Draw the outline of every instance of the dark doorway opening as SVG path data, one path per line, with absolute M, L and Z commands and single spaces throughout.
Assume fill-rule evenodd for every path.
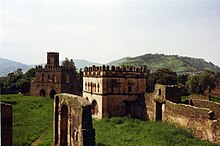
M 50 97 L 53 98 L 54 98 L 55 94 L 56 96 L 56 92 L 53 88 L 50 92 Z
M 45 97 L 46 95 L 46 91 L 43 89 L 41 89 L 40 92 L 40 96 L 41 96 Z
M 134 100 L 133 102 L 131 101 L 124 101 L 125 105 L 125 115 L 127 116 L 131 116 L 132 118 L 132 105 L 134 104 Z
M 60 125 L 61 123 L 60 128 L 60 145 L 63 146 L 67 146 L 68 141 L 67 139 L 68 123 L 68 107 L 65 105 L 64 104 L 61 108 L 61 121 Z
M 96 101 L 97 100 L 93 100 L 92 102 L 92 106 L 91 111 L 93 115 L 97 115 L 98 113 L 98 105 Z
M 158 102 L 156 102 L 156 121 L 161 121 L 162 119 L 162 103 Z

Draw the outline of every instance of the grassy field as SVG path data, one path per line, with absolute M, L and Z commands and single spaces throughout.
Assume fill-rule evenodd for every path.
M 33 144 L 32 143 L 39 138 L 41 135 L 45 133 L 49 130 L 52 132 L 53 118 L 53 100 L 48 98 L 42 97 L 25 96 L 21 95 L 1 95 L 1 101 L 4 101 L 12 104 L 13 106 L 13 145 L 20 146 Z
M 120 146 L 124 145 L 131 146 L 170 146 L 174 145 L 179 146 L 186 146 L 190 145 L 195 146 L 210 146 L 215 145 L 208 142 L 199 140 L 193 137 L 190 133 L 183 129 L 177 128 L 174 125 L 161 122 L 143 121 L 124 117 L 115 118 L 100 120 L 93 120 L 93 124 L 96 131 L 96 142 L 97 146 Z M 42 97 L 37 97 L 17 95 L 1 95 L 1 101 L 5 101 L 11 103 L 13 106 L 13 145 L 19 145 L 17 146 L 26 145 L 52 145 L 53 137 L 53 126 L 52 128 L 53 120 L 53 100 L 48 98 Z
M 125 117 L 117 117 L 119 118 L 114 118 L 96 121 L 95 119 L 93 122 L 94 126 L 96 130 L 96 144 L 99 146 L 117 146 L 121 145 L 132 146 L 209 146 L 214 145 L 209 142 L 205 141 L 202 141 L 195 138 L 189 132 L 185 130 L 180 128 L 176 128 L 174 125 L 162 122 L 158 122 L 148 121 L 149 122 L 139 120 L 137 119 L 133 119 Z

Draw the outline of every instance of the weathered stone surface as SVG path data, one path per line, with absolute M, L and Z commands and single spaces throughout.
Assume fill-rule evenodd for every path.
M 1 145 L 4 146 L 12 146 L 12 117 L 13 109 L 11 105 L 9 104 L 0 102 L 1 110 Z
M 220 108 L 220 104 L 215 102 L 211 102 L 207 100 L 197 100 L 193 99 L 188 102 L 190 104 L 183 104 L 179 103 L 180 95 L 179 97 L 180 94 L 175 92 L 179 92 L 178 88 L 170 86 L 169 85 L 169 90 L 166 90 L 168 86 L 162 85 L 156 85 L 155 90 L 155 92 L 150 94 L 146 95 L 146 101 L 145 99 L 147 110 L 147 116 L 152 120 L 161 120 L 166 121 L 180 125 L 187 128 L 197 137 L 201 139 L 207 140 L 220 144 L 220 123 L 219 118 Z M 176 103 L 173 102 L 176 101 Z
M 142 106 L 146 102 L 138 102 L 139 98 L 143 97 L 146 89 L 146 67 L 134 68 L 136 67 L 127 67 L 111 66 L 113 67 L 106 66 L 98 67 L 94 66 L 92 67 L 87 67 L 84 69 L 83 84 L 83 97 L 89 100 L 92 104 L 92 111 L 93 117 L 98 118 L 102 118 L 106 116 L 108 117 L 130 115 L 136 117 L 140 117 L 140 113 L 146 112 L 146 105 Z M 141 116 L 144 117 L 145 115 Z
M 76 79 L 77 77 L 76 72 L 75 72 L 73 67 L 66 65 L 59 66 L 59 53 L 53 52 L 48 52 L 47 55 L 47 63 L 45 67 L 41 66 L 37 66 L 36 69 L 35 77 L 31 82 L 31 88 L 30 95 L 39 96 L 45 96 L 53 98 L 55 94 L 62 93 L 68 93 L 75 94 L 79 95 L 81 91 L 78 91 L 78 84 Z
M 55 96 L 54 101 L 54 145 L 57 146 L 94 146 L 95 144 L 95 130 L 93 129 L 92 122 L 91 109 L 91 105 L 88 100 L 82 97 L 75 95 L 62 93 Z

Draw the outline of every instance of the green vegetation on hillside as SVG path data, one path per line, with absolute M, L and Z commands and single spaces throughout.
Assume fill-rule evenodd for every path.
M 142 121 L 137 119 L 133 119 L 125 117 L 118 117 L 116 118 L 107 119 L 101 120 L 93 120 L 93 124 L 96 131 L 96 144 L 100 146 L 129 145 L 133 146 L 134 145 L 148 146 L 157 145 L 177 145 L 186 146 L 190 145 L 195 146 L 208 146 L 215 145 L 209 142 L 199 140 L 193 137 L 190 133 L 183 129 L 177 128 L 173 125 L 162 122 Z M 33 141 L 35 145 L 52 145 L 53 139 L 53 100 L 48 98 L 43 97 L 39 97 L 18 95 L 1 95 L 1 100 L 13 104 L 13 145 L 29 145 L 33 143 Z
M 153 72 L 160 68 L 167 68 L 173 71 L 178 73 L 189 72 L 197 72 L 206 69 L 211 70 L 215 72 L 219 72 L 220 70 L 220 68 L 216 66 L 213 63 L 209 62 L 204 61 L 206 60 L 201 59 L 186 57 L 182 57 L 177 55 L 173 55 L 155 54 L 145 54 L 145 55 L 134 57 L 129 57 L 114 61 L 109 63 L 109 64 L 114 65 L 124 65 L 141 66 L 145 65 L 147 66 L 149 70 L 153 71 Z

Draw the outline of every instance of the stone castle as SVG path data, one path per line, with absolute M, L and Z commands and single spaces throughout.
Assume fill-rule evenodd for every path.
M 92 114 L 97 118 L 102 118 L 106 116 L 110 117 L 113 116 L 123 116 L 130 113 L 132 109 L 131 103 L 137 100 L 139 96 L 144 96 L 146 88 L 146 67 L 137 68 L 131 67 L 118 67 L 112 66 L 111 68 L 108 66 L 104 66 L 98 67 L 95 66 L 91 67 L 87 67 L 84 69 L 83 84 L 83 97 L 89 100 L 92 104 Z
M 79 85 L 76 81 L 76 73 L 73 67 L 67 64 L 59 66 L 59 53 L 55 52 L 48 52 L 47 55 L 47 64 L 43 67 L 42 65 L 38 66 L 36 66 L 35 78 L 31 81 L 31 86 L 30 95 L 39 96 L 43 96 L 54 97 L 55 94 L 59 93 L 63 93 L 80 94 L 77 87 Z
M 182 104 L 180 88 L 176 86 L 168 85 L 156 85 L 154 93 L 146 94 L 146 88 L 147 70 L 146 66 L 140 67 L 98 66 L 94 66 L 90 67 L 85 67 L 83 74 L 83 88 L 82 97 L 91 103 L 91 113 L 93 117 L 100 119 L 106 117 L 119 116 L 123 116 L 127 115 L 136 118 L 159 121 L 167 121 L 172 123 L 176 123 L 191 130 L 194 135 L 202 139 L 209 140 L 213 142 L 220 143 L 220 104 L 215 102 L 211 102 L 207 100 L 200 100 L 192 99 Z M 48 53 L 48 58 L 50 58 L 45 67 L 37 67 L 36 77 L 31 84 L 31 95 L 38 95 L 54 97 L 55 94 L 60 93 L 68 93 L 77 94 L 77 83 L 74 82 L 75 74 L 71 75 L 71 69 L 67 66 L 59 66 L 58 61 L 56 61 L 58 54 L 56 53 Z M 53 80 L 49 80 L 51 76 Z

